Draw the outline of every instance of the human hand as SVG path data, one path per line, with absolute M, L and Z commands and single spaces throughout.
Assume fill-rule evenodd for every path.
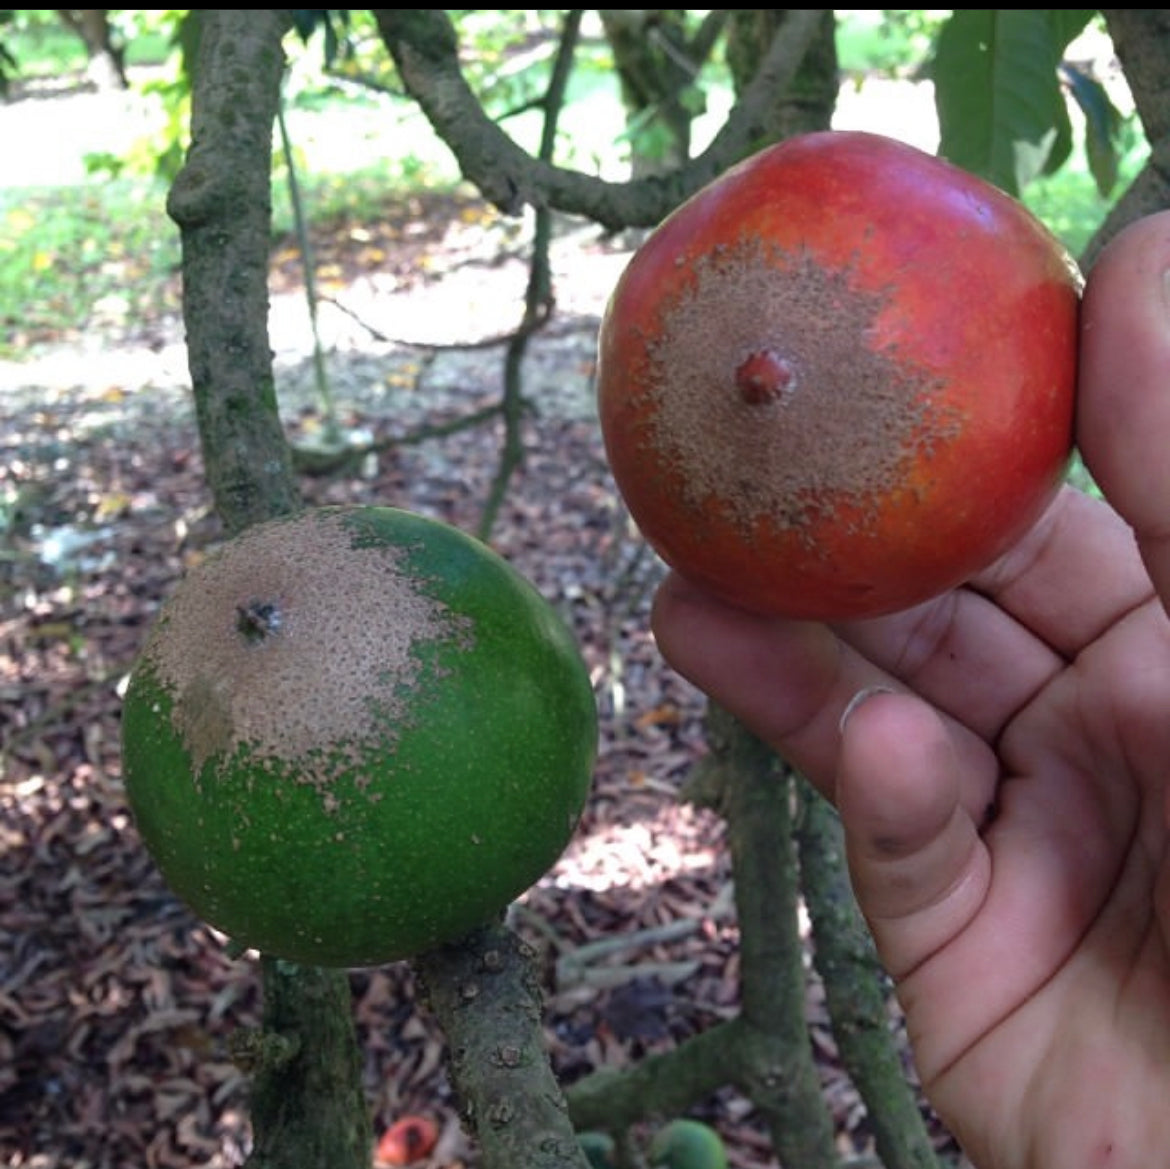
M 661 651 L 674 668 L 760 735 L 839 807 L 854 889 L 898 994 L 925 1094 L 980 1169 L 1144 1169 L 1170 1161 L 1170 631 L 1166 608 L 1170 588 L 1170 211 L 1134 223 L 1111 242 L 1088 276 L 1082 309 L 1077 438 L 1084 461 L 1109 503 L 1066 487 L 1028 536 L 968 586 L 904 613 L 833 627 L 761 617 L 726 607 L 672 574 L 656 596 L 652 625 Z

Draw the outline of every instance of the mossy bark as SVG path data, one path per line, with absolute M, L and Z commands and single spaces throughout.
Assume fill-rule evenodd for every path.
M 709 36 L 692 42 L 687 32 L 687 13 L 683 10 L 603 10 L 598 10 L 612 53 L 624 106 L 631 158 L 631 175 L 635 178 L 662 173 L 684 164 L 690 158 L 691 127 L 696 112 L 688 98 L 698 95 L 697 78 L 712 43 Z M 709 13 L 700 30 L 711 28 L 715 37 L 728 16 L 725 10 Z
M 796 134 L 828 129 L 835 109 L 839 85 L 838 61 L 836 49 L 836 18 L 833 10 L 821 10 L 814 34 L 790 85 L 776 94 L 764 121 L 761 134 L 749 147 L 754 150 Z M 784 25 L 787 10 L 733 10 L 727 33 L 727 57 L 737 98 L 745 92 L 760 69 L 768 45 Z
M 201 13 L 192 98 L 191 144 L 188 156 L 169 193 L 168 212 L 181 229 L 183 292 L 189 366 L 206 473 L 219 514 L 229 532 L 298 508 L 299 502 L 290 454 L 277 409 L 268 333 L 268 254 L 271 226 L 271 153 L 284 59 L 281 42 L 291 20 L 288 10 L 235 11 L 205 10 Z
M 465 1126 L 477 1138 L 486 1169 L 589 1169 L 587 1161 L 570 1124 L 564 1097 L 549 1062 L 542 1026 L 543 999 L 532 955 L 526 946 L 502 925 L 487 925 L 462 940 L 419 957 L 414 964 L 428 1002 L 441 1021 L 448 1041 L 448 1070 L 460 1098 Z
M 232 1046 L 237 1062 L 248 1065 L 248 1054 L 254 1055 L 251 1115 L 255 1144 L 247 1166 L 252 1169 L 367 1169 L 371 1163 L 371 1123 L 362 1088 L 360 1055 L 353 1022 L 350 986 L 345 972 L 293 966 L 275 959 L 263 959 L 265 1005 L 262 1030 L 251 1047 L 246 1034 Z
M 735 1080 L 742 1069 L 742 1019 L 737 1017 L 693 1035 L 675 1047 L 641 1057 L 638 1062 L 619 1069 L 601 1068 L 570 1086 L 566 1092 L 570 1114 L 577 1131 L 600 1130 L 619 1136 L 632 1126 L 646 1119 L 661 1120 L 681 1116 L 696 1104 Z

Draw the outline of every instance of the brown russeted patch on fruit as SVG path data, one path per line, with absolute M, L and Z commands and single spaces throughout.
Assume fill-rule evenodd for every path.
M 418 582 L 401 572 L 402 552 L 394 547 L 357 544 L 343 512 L 315 516 L 311 524 L 279 522 L 253 529 L 216 552 L 213 571 L 196 571 L 201 587 L 182 590 L 167 611 L 168 636 L 151 640 L 143 660 L 173 701 L 172 720 L 200 775 L 211 758 L 221 770 L 245 746 L 258 764 L 296 765 L 295 779 L 327 795 L 338 773 L 347 771 L 352 743 L 381 739 L 390 751 L 403 724 L 410 720 L 412 692 L 418 684 L 418 644 L 462 638 L 472 648 L 469 621 L 426 594 Z
M 924 443 L 953 434 L 959 423 L 953 409 L 937 401 L 938 378 L 870 344 L 888 299 L 883 293 L 858 288 L 847 271 L 826 270 L 806 254 L 788 254 L 754 237 L 701 257 L 693 267 L 693 282 L 661 310 L 661 331 L 648 346 L 651 367 L 644 391 L 655 403 L 646 439 L 664 466 L 677 468 L 688 502 L 697 507 L 716 499 L 745 534 L 762 521 L 797 529 L 845 504 L 870 521 L 878 504 L 904 482 L 906 465 L 920 455 Z M 745 375 L 757 372 L 745 394 Z
M 500 912 L 554 863 L 572 835 L 587 796 L 596 746 L 597 718 L 588 673 L 567 627 L 533 586 L 487 546 L 448 525 L 391 507 L 321 508 L 248 529 L 191 569 L 162 609 L 131 674 L 122 711 L 123 768 L 127 794 L 141 836 L 170 886 L 197 914 L 241 944 L 277 957 L 318 965 L 360 966 L 392 961 L 454 939 Z

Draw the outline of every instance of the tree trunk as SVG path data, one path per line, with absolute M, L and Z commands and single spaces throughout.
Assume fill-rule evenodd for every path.
M 301 505 L 277 405 L 268 335 L 268 254 L 271 226 L 271 150 L 284 61 L 281 43 L 291 21 L 287 10 L 202 10 L 192 101 L 192 147 L 171 190 L 167 208 L 181 230 L 184 309 L 189 363 L 206 474 L 219 513 L 229 533 L 297 509 Z M 264 958 L 264 1031 L 239 1035 L 233 1045 L 236 1057 L 253 1075 L 253 1169 L 370 1169 L 372 1132 L 363 1097 L 347 972 L 307 969 Z
M 836 103 L 839 84 L 835 36 L 836 24 L 833 10 L 823 10 L 811 43 L 791 84 L 777 93 L 765 120 L 764 132 L 753 144 L 753 150 L 796 134 L 829 128 Z M 728 31 L 727 56 L 738 99 L 758 72 L 765 50 L 786 18 L 786 10 L 733 10 Z
M 87 75 L 99 90 L 126 89 L 128 85 L 124 61 L 124 46 L 115 39 L 109 21 L 109 10 L 56 10 L 63 23 L 84 42 L 88 58 Z
M 627 133 L 631 155 L 631 176 L 637 178 L 668 171 L 685 163 L 689 157 L 692 111 L 686 104 L 686 91 L 694 82 L 702 62 L 691 61 L 685 25 L 686 13 L 682 10 L 598 10 L 613 54 L 626 114 Z
M 1117 57 L 1120 62 L 1151 150 L 1149 159 L 1094 235 L 1080 259 L 1082 269 L 1087 272 L 1106 242 L 1127 224 L 1147 215 L 1170 207 L 1170 86 L 1165 65 L 1166 46 L 1170 41 L 1170 10 L 1102 10 Z

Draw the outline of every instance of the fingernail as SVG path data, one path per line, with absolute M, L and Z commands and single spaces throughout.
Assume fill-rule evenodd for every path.
M 897 692 L 886 685 L 874 685 L 860 690 L 849 700 L 839 719 L 839 732 L 843 736 L 848 718 L 868 699 L 879 694 L 893 694 Z

